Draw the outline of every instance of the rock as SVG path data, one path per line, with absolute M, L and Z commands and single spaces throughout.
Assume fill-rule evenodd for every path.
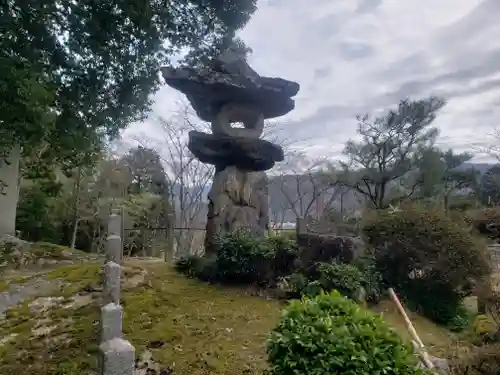
M 61 253 L 61 255 L 63 258 L 70 259 L 73 257 L 73 253 L 67 250 L 63 250 Z
M 451 373 L 450 372 L 450 367 L 449 360 L 447 359 L 431 356 L 429 356 L 431 361 L 435 367 L 438 372 L 443 375 Z
M 279 146 L 271 143 L 265 140 L 242 137 L 235 137 L 209 134 L 197 131 L 190 131 L 189 138 L 188 148 L 199 160 L 205 163 L 216 165 L 218 169 L 223 169 L 230 164 L 242 170 L 255 171 L 263 171 L 272 168 L 276 162 L 282 161 L 284 157 L 283 149 Z
M 207 254 L 215 252 L 213 244 L 216 235 L 222 233 L 242 229 L 248 230 L 252 232 L 257 236 L 263 236 L 268 227 L 268 202 L 267 177 L 264 172 L 248 172 L 242 171 L 235 166 L 231 166 L 216 172 L 212 186 L 208 195 L 209 201 L 206 230 L 205 243 L 205 250 Z
M 285 115 L 295 108 L 294 100 L 290 98 L 297 94 L 300 88 L 298 83 L 280 78 L 260 77 L 223 72 L 212 70 L 202 72 L 191 69 L 178 69 L 163 67 L 161 71 L 165 80 L 168 85 L 184 93 L 190 102 L 198 117 L 205 121 L 213 121 L 219 112 L 221 107 L 230 102 L 251 104 L 256 107 L 260 108 L 265 119 L 273 118 Z
M 351 264 L 362 254 L 363 248 L 363 244 L 360 238 L 325 234 L 302 233 L 297 236 L 297 241 L 300 251 L 299 255 L 301 266 L 305 268 L 318 262 L 329 262 L 336 261 Z

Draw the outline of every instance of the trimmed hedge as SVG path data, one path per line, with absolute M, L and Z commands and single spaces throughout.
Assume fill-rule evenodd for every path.
M 267 349 L 272 375 L 324 375 L 337 374 L 364 375 L 369 374 L 402 375 L 423 374 L 422 370 L 418 369 L 413 350 L 377 315 L 361 307 L 354 302 L 342 296 L 337 291 L 329 294 L 322 293 L 313 299 L 305 297 L 301 300 L 292 301 L 284 311 L 278 326 L 272 331 L 267 345 Z

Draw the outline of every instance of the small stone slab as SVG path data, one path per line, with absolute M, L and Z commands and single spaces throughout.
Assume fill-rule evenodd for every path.
M 230 102 L 250 104 L 260 109 L 265 119 L 283 116 L 294 109 L 295 103 L 292 97 L 298 93 L 300 87 L 298 83 L 280 78 L 246 75 L 215 71 L 216 70 L 198 71 L 186 68 L 182 69 L 176 69 L 164 66 L 161 71 L 167 84 L 185 94 L 198 116 L 205 121 L 213 121 L 222 106 Z
M 105 264 L 103 271 L 103 288 L 104 300 L 106 304 L 112 302 L 119 305 L 120 298 L 121 266 L 114 262 L 109 262 Z
M 109 217 L 108 222 L 108 235 L 116 235 L 121 236 L 121 217 L 120 215 L 116 213 L 112 213 Z
M 120 263 L 122 259 L 122 244 L 121 237 L 118 235 L 110 235 L 107 237 L 106 248 L 106 257 L 107 261 L 111 261 L 116 263 Z
M 120 305 L 113 303 L 109 303 L 101 308 L 101 342 L 105 342 L 117 338 L 121 338 L 122 336 L 123 309 Z
M 189 131 L 189 137 L 188 148 L 201 162 L 214 165 L 218 168 L 222 169 L 228 166 L 235 166 L 243 170 L 252 171 L 264 171 L 272 168 L 276 162 L 284 161 L 284 153 L 281 147 L 265 140 L 242 137 L 235 137 L 210 134 L 197 131 Z
M 101 359 L 100 366 L 101 364 L 101 375 L 134 375 L 135 367 L 135 350 L 131 343 L 121 338 L 116 338 L 105 342 L 100 345 Z

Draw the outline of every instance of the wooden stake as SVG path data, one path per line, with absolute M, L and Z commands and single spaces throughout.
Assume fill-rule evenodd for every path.
M 396 294 L 392 288 L 389 288 L 388 290 L 391 299 L 396 306 L 399 312 L 402 316 L 405 322 L 406 327 L 408 331 L 412 337 L 414 342 L 418 345 L 419 353 L 423 361 L 427 368 L 432 369 L 435 367 L 431 361 L 423 343 L 415 329 L 411 321 L 405 311 L 405 310 Z

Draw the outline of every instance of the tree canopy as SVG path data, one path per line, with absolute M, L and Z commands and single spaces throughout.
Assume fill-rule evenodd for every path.
M 25 151 L 42 150 L 39 156 L 69 162 L 85 160 L 84 156 L 99 147 L 103 139 L 117 135 L 118 131 L 131 122 L 143 119 L 151 105 L 150 95 L 158 89 L 159 82 L 158 67 L 170 63 L 171 56 L 182 51 L 188 52 L 184 63 L 189 64 L 219 51 L 227 40 L 233 38 L 236 30 L 244 26 L 256 9 L 256 0 L 226 0 L 222 1 L 178 0 L 167 1 L 149 0 L 140 2 L 110 1 L 99 2 L 88 0 L 77 2 L 66 0 L 28 2 L 23 0 L 8 0 L 0 5 L 0 147 L 7 150 L 13 143 L 21 143 Z
M 354 189 L 367 198 L 377 208 L 384 208 L 388 203 L 386 198 L 392 183 L 398 183 L 404 195 L 409 195 L 414 192 L 419 183 L 418 179 L 413 178 L 418 170 L 419 159 L 423 151 L 432 146 L 438 133 L 437 129 L 431 126 L 438 112 L 445 104 L 445 100 L 438 97 L 431 97 L 414 101 L 408 100 L 401 101 L 396 110 L 390 110 L 385 116 L 377 117 L 371 122 L 368 115 L 358 117 L 358 133 L 361 137 L 360 141 L 348 141 L 342 153 L 347 157 L 347 162 L 342 163 L 346 173 L 343 184 Z M 409 185 L 404 183 L 410 181 Z

